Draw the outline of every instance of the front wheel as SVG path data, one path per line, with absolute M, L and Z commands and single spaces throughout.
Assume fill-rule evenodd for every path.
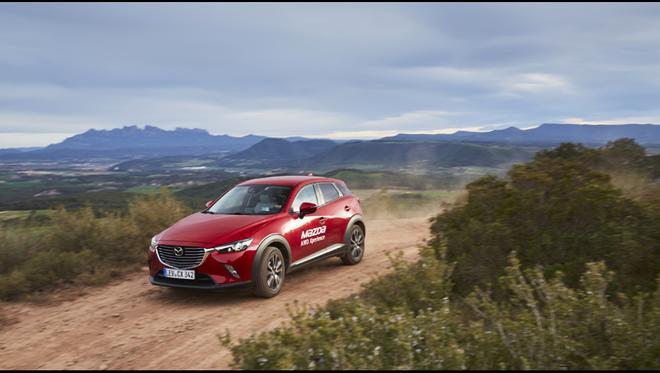
M 354 265 L 360 262 L 364 254 L 365 246 L 365 236 L 364 231 L 361 226 L 355 224 L 351 229 L 349 236 L 349 240 L 347 244 L 345 253 L 341 257 L 343 263 L 347 265 Z
M 285 265 L 284 258 L 281 251 L 275 247 L 267 247 L 260 261 L 255 284 L 254 292 L 256 296 L 267 298 L 273 297 L 279 293 L 284 282 L 285 276 Z

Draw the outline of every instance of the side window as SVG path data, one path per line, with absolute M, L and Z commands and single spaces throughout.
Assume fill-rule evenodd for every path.
M 338 191 L 334 186 L 333 184 L 329 183 L 320 183 L 319 186 L 322 196 L 324 200 L 324 203 L 328 203 L 333 201 L 339 198 L 341 196 L 340 195 Z
M 352 195 L 352 193 L 349 188 L 345 185 L 340 183 L 335 183 L 335 184 L 339 189 L 341 192 L 343 196 L 347 196 Z
M 294 200 L 291 206 L 291 210 L 294 212 L 299 212 L 300 206 L 303 202 L 315 203 L 313 204 L 319 205 L 318 200 L 313 185 L 307 185 L 300 190 Z

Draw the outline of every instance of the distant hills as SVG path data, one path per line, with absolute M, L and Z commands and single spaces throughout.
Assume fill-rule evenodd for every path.
M 338 145 L 316 156 L 302 162 L 305 168 L 317 170 L 329 170 L 339 168 L 382 169 L 408 168 L 415 169 L 435 169 L 443 167 L 463 167 L 467 166 L 496 167 L 530 159 L 534 151 L 511 146 L 488 145 L 438 141 L 432 142 L 419 141 L 415 142 L 402 142 L 379 140 L 360 142 L 350 142 Z
M 92 130 L 70 137 L 59 143 L 36 149 L 0 149 L 0 160 L 44 160 L 55 161 L 80 160 L 87 161 L 97 159 L 114 162 L 113 171 L 150 171 L 162 169 L 216 169 L 231 168 L 235 170 L 249 169 L 312 170 L 317 171 L 349 167 L 368 169 L 411 168 L 429 169 L 470 166 L 495 167 L 529 159 L 536 150 L 557 145 L 562 142 L 575 142 L 596 146 L 623 137 L 633 138 L 642 145 L 660 145 L 660 125 L 642 124 L 611 125 L 546 124 L 534 128 L 523 130 L 514 127 L 486 132 L 459 131 L 453 134 L 403 134 L 370 141 L 334 141 L 326 139 L 310 139 L 302 137 L 272 138 L 256 135 L 237 137 L 226 135 L 212 135 L 205 130 L 180 128 L 165 130 L 152 126 L 130 126 L 109 130 Z
M 376 170 L 408 168 L 413 169 L 427 169 L 443 167 L 479 166 L 492 167 L 530 159 L 533 151 L 510 145 L 504 146 L 489 144 L 475 144 L 440 141 L 387 141 L 383 140 L 363 141 L 354 141 L 338 144 L 327 140 L 289 141 L 282 139 L 265 139 L 246 150 L 226 157 L 217 162 L 217 167 L 276 168 L 313 170 L 318 172 L 342 168 L 372 169 Z
M 422 141 L 412 142 L 404 142 L 376 140 L 375 141 L 353 142 L 338 145 L 325 152 L 301 162 L 303 168 L 318 171 L 332 170 L 338 168 L 352 168 L 377 170 L 390 169 L 416 169 L 423 170 L 436 169 L 444 167 L 464 167 L 468 166 L 487 167 L 496 167 L 530 159 L 535 152 L 514 146 L 485 145 L 440 141 L 426 142 Z
M 304 140 L 292 141 L 279 138 L 266 138 L 247 149 L 228 156 L 227 159 L 250 160 L 275 160 L 279 161 L 284 160 L 296 160 L 308 158 L 324 152 L 336 146 L 337 142 L 330 140 Z
M 102 158 L 123 159 L 139 157 L 150 157 L 176 155 L 197 155 L 215 153 L 228 153 L 243 150 L 266 138 L 265 136 L 251 135 L 236 137 L 225 135 L 212 135 L 202 129 L 195 129 L 177 128 L 173 130 L 164 130 L 157 127 L 148 125 L 141 129 L 134 125 L 108 130 L 97 130 L 91 129 L 83 133 L 68 138 L 59 143 L 35 150 L 19 152 L 0 153 L 1 158 L 26 159 L 71 159 Z
M 631 137 L 643 144 L 660 144 L 660 125 L 586 125 L 564 124 L 544 124 L 536 128 L 523 130 L 514 127 L 486 132 L 459 131 L 453 134 L 402 134 L 371 141 L 353 141 L 337 144 L 327 140 L 316 140 L 312 143 L 279 139 L 265 139 L 245 150 L 228 156 L 218 162 L 218 166 L 247 167 L 289 167 L 319 171 L 345 167 L 352 167 L 364 169 L 413 168 L 423 169 L 471 166 L 496 167 L 530 159 L 535 151 L 546 146 L 554 146 L 562 142 L 578 142 L 591 145 L 599 145 L 624 137 Z M 281 164 L 284 159 L 287 163 Z
M 563 142 L 573 142 L 587 144 L 601 145 L 613 140 L 626 137 L 635 139 L 639 144 L 660 144 L 660 125 L 646 124 L 600 125 L 588 125 L 546 123 L 537 127 L 524 130 L 514 127 L 486 132 L 457 131 L 453 134 L 400 134 L 382 139 L 392 141 L 441 141 L 486 142 L 517 144 L 528 144 L 553 146 Z
M 235 151 L 244 149 L 262 140 L 265 136 L 250 135 L 239 137 L 235 137 L 227 135 L 211 135 L 208 131 L 201 129 L 176 128 L 170 131 L 161 129 L 157 127 L 148 125 L 142 129 L 134 125 L 110 130 L 97 130 L 91 129 L 83 133 L 68 138 L 57 144 L 49 145 L 46 149 L 50 150 L 63 149 L 101 149 L 105 150 L 122 149 L 156 149 L 166 147 L 172 149 L 186 148 L 188 152 L 192 146 L 204 152 L 221 151 Z

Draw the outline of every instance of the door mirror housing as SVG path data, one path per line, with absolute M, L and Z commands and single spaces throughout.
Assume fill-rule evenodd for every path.
M 300 210 L 299 217 L 302 218 L 306 215 L 312 213 L 314 213 L 317 209 L 317 205 L 313 203 L 307 202 L 302 202 L 300 206 Z
M 209 208 L 213 205 L 214 201 L 215 200 L 209 200 L 211 201 L 207 201 L 205 204 L 206 207 Z

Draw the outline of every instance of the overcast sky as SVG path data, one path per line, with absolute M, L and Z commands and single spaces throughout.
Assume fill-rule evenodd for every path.
M 528 128 L 544 122 L 599 123 L 660 123 L 660 4 L 650 4 L 244 4 L 167 4 L 0 4 L 0 147 L 44 145 L 91 128 L 108 129 L 126 125 L 205 128 L 214 134 L 362 138 L 379 137 L 399 132 L 452 132 L 458 129 L 483 130 L 513 126 Z

